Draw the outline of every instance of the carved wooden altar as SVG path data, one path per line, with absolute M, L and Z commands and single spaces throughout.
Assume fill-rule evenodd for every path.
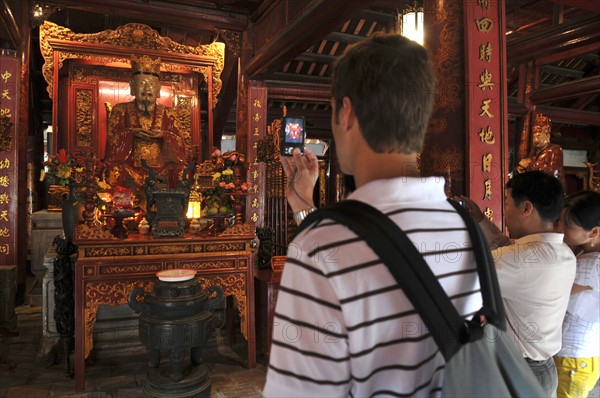
M 157 239 L 147 235 L 131 235 L 126 239 L 116 240 L 108 234 L 93 234 L 83 226 L 79 226 L 77 232 L 78 258 L 75 270 L 75 383 L 77 391 L 84 389 L 85 359 L 93 348 L 93 330 L 99 305 L 114 305 L 126 304 L 130 291 L 141 286 L 147 293 L 151 291 L 157 272 L 167 269 L 182 268 L 195 269 L 200 283 L 204 289 L 214 285 L 221 287 L 224 295 L 236 297 L 241 321 L 241 331 L 248 344 L 247 359 L 249 368 L 256 365 L 255 315 L 254 304 L 254 268 L 251 244 L 255 238 L 254 225 L 237 224 L 217 236 L 187 233 L 184 238 L 173 239 L 167 238 Z

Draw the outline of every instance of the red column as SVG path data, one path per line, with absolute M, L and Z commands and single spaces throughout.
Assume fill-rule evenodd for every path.
M 446 178 L 446 190 L 448 195 L 465 194 L 473 199 L 496 224 L 501 225 L 505 181 L 507 177 L 507 141 L 506 60 L 504 25 L 504 5 L 498 0 L 425 0 L 425 45 L 432 54 L 437 74 L 436 101 L 420 162 L 422 175 L 439 175 Z

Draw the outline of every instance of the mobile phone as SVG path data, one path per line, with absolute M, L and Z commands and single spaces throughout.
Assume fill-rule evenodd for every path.
M 303 154 L 304 150 L 306 136 L 305 121 L 303 117 L 284 117 L 281 122 L 280 145 L 280 154 L 283 156 L 291 156 L 294 148 L 298 148 Z

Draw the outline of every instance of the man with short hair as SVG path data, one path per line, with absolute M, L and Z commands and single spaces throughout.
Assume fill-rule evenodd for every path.
M 329 219 L 307 227 L 292 241 L 283 272 L 273 325 L 273 341 L 264 393 L 265 397 L 390 396 L 439 396 L 443 385 L 445 361 L 423 321 L 386 266 L 363 240 L 343 225 Z M 461 315 L 468 318 L 481 308 L 482 303 L 470 238 L 462 218 L 446 200 L 443 178 L 420 178 L 416 167 L 417 155 L 422 149 L 425 133 L 434 98 L 435 76 L 428 53 L 422 46 L 397 34 L 377 34 L 370 38 L 350 46 L 334 65 L 332 93 L 332 130 L 341 171 L 354 177 L 356 189 L 348 198 L 368 203 L 386 214 L 405 231 L 418 249 Z M 291 157 L 281 157 L 288 182 L 288 201 L 298 223 L 314 209 L 312 192 L 319 173 L 316 156 L 306 147 L 303 157 L 297 148 Z
M 504 218 L 511 240 L 504 240 L 504 245 L 492 251 L 509 326 L 508 331 L 514 338 L 523 355 L 549 397 L 556 396 L 558 381 L 553 355 L 561 350 L 562 338 L 562 323 L 565 315 L 576 270 L 576 259 L 569 247 L 563 241 L 563 234 L 554 232 L 554 225 L 560 216 L 564 203 L 564 192 L 561 182 L 549 174 L 539 171 L 529 171 L 514 176 L 506 185 L 506 195 L 504 211 Z M 501 231 L 485 217 L 473 202 L 466 200 L 467 207 L 481 226 L 490 242 L 498 242 L 503 235 Z

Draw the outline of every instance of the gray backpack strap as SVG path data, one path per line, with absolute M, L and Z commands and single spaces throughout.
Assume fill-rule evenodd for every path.
M 427 326 L 444 357 L 448 360 L 460 349 L 462 344 L 483 336 L 477 315 L 472 322 L 465 322 L 461 317 L 418 250 L 399 227 L 380 211 L 365 203 L 352 200 L 346 200 L 328 206 L 310 214 L 301 225 L 298 232 L 311 225 L 317 220 L 332 219 L 346 226 L 363 239 L 379 257 L 388 268 Z M 480 241 L 481 254 L 476 254 L 479 274 L 484 276 L 493 285 L 498 286 L 495 271 L 487 261 L 480 262 L 478 257 L 488 259 L 484 249 L 487 245 L 476 236 L 472 238 L 473 242 Z M 492 300 L 494 304 L 481 312 L 491 321 L 498 322 L 503 320 L 503 312 L 502 301 L 493 301 L 499 297 L 499 289 L 489 296 L 487 301 Z M 488 291 L 487 287 L 482 286 L 482 291 Z M 502 316 L 499 317 L 498 308 Z

